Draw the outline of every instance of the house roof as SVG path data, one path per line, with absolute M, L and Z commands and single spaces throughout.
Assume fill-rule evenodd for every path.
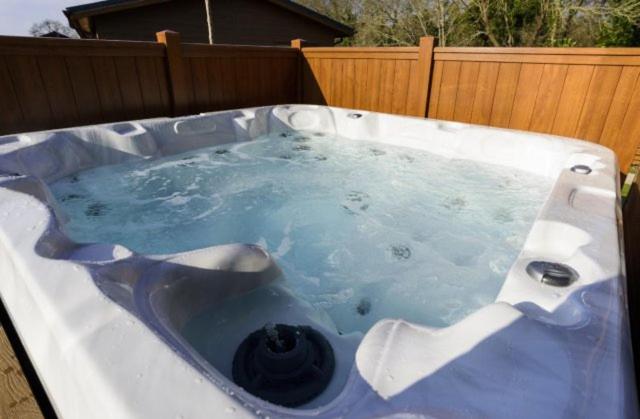
M 95 2 L 67 7 L 63 11 L 73 27 L 78 28 L 84 26 L 82 21 L 94 16 L 160 3 L 168 2 L 174 0 L 103 0 Z M 343 36 L 349 36 L 353 35 L 354 29 L 315 11 L 290 0 L 265 0 L 270 3 L 317 22 L 333 29 Z
M 69 38 L 69 36 L 63 34 L 57 31 L 51 31 L 45 34 L 39 35 L 39 37 L 54 38 Z

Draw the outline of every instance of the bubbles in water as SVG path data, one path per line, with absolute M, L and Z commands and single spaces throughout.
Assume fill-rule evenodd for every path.
M 50 186 L 70 221 L 64 228 L 77 242 L 119 243 L 137 252 L 164 254 L 229 243 L 258 243 L 272 254 L 283 271 L 286 285 L 297 297 L 327 311 L 341 332 L 364 331 L 381 318 L 399 318 L 436 327 L 453 323 L 496 298 L 507 271 L 515 259 L 538 210 L 551 187 L 551 180 L 496 166 L 446 158 L 426 152 L 367 141 L 353 141 L 332 135 L 312 132 L 285 132 L 243 143 L 205 148 L 154 160 L 142 160 L 97 168 L 70 176 Z

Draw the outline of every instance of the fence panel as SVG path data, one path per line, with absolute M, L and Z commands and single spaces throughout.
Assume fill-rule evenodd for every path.
M 187 44 L 180 44 L 179 34 L 165 32 L 158 35 L 158 42 L 100 41 L 10 37 L 0 37 L 0 134 L 166 115 L 177 115 L 242 107 L 298 102 L 322 104 L 400 114 L 430 117 L 569 136 L 596 142 L 615 149 L 624 172 L 627 168 L 640 141 L 640 53 L 639 49 L 548 48 L 434 48 L 434 38 L 422 37 L 420 47 L 372 48 L 309 48 L 269 47 Z
M 297 102 L 298 94 L 298 78 L 299 50 L 288 47 L 232 46 L 227 45 L 183 44 L 182 49 L 188 99 L 190 113 L 266 105 L 293 103 Z
M 169 114 L 170 102 L 164 58 L 164 46 L 149 42 L 98 41 L 11 37 L 0 37 L 0 134 L 56 128 L 112 121 L 142 118 Z
M 303 102 L 308 103 L 324 104 L 334 106 L 416 116 L 424 116 L 427 102 L 433 38 L 427 37 L 422 39 L 420 47 L 362 48 L 303 48 Z
M 429 117 L 568 136 L 595 142 L 614 149 L 619 157 L 621 168 L 626 171 L 640 142 L 640 49 L 552 48 L 435 48 Z

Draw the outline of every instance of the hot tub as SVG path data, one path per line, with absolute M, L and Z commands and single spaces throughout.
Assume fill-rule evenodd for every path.
M 219 416 L 324 417 L 348 416 L 637 417 L 637 404 L 626 306 L 617 164 L 612 151 L 591 143 L 539 134 L 317 106 L 287 105 L 101 125 L 0 137 L 0 295 L 60 417 L 191 418 Z

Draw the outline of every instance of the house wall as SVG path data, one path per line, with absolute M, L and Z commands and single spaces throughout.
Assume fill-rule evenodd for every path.
M 179 0 L 110 13 L 93 17 L 94 29 L 99 39 L 115 39 L 124 40 L 155 41 L 157 32 L 164 30 L 172 30 L 180 33 L 184 42 L 208 43 L 208 33 L 204 0 Z
M 308 45 L 333 45 L 337 35 L 335 31 L 313 20 L 272 4 L 263 0 L 212 0 L 212 8 L 214 32 L 214 44 L 270 45 L 289 45 L 292 39 L 301 38 L 306 40 Z M 93 18 L 95 32 L 98 39 L 111 39 L 149 41 L 155 40 L 155 33 L 162 30 L 172 30 L 180 33 L 184 42 L 197 43 L 208 43 L 208 32 L 204 0 L 180 0 L 146 6 L 97 16 Z
M 264 0 L 213 0 L 214 38 L 214 43 L 221 44 L 270 45 L 289 45 L 291 40 L 299 38 L 305 39 L 309 45 L 334 45 L 334 38 L 338 36 L 335 31 L 313 20 L 272 4 Z

